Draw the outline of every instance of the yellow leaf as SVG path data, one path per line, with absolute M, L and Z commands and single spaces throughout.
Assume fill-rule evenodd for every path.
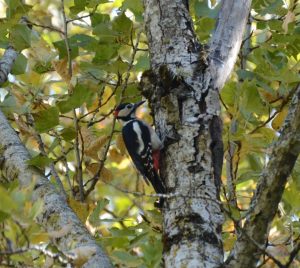
M 273 121 L 272 122 L 272 128 L 277 131 L 280 129 L 288 113 L 288 108 L 283 108 L 283 110 L 277 114 Z
M 10 89 L 10 91 L 16 98 L 19 105 L 23 105 L 26 101 L 26 97 L 25 99 L 24 93 L 23 95 L 20 91 L 20 88 L 15 88 L 15 86 L 12 86 Z
M 102 170 L 101 175 L 100 177 L 102 181 L 106 182 L 110 182 L 111 181 L 113 177 L 112 172 L 108 169 L 105 168 L 105 166 Z
M 226 251 L 230 251 L 233 247 L 234 244 L 236 240 L 236 237 L 231 234 L 229 234 L 224 241 L 225 241 L 224 246 L 224 248 Z
M 30 104 L 31 109 L 32 113 L 37 113 L 43 110 L 48 110 L 46 109 L 52 108 L 50 107 L 52 106 L 47 103 L 43 102 L 43 100 L 42 99 L 38 99 L 36 100 Z
M 56 55 L 55 54 L 45 40 L 44 40 L 40 38 L 36 41 L 32 42 L 30 50 L 29 49 L 30 58 L 33 59 L 37 60 L 39 62 L 43 62 L 43 63 L 51 61 Z
M 44 76 L 33 71 L 29 71 L 24 74 L 19 75 L 18 78 L 20 80 L 25 84 L 27 84 L 33 87 L 43 87 L 45 85 Z
M 109 152 L 109 156 L 112 161 L 119 163 L 123 160 L 123 157 L 116 148 L 112 148 Z
M 34 233 L 30 235 L 30 241 L 32 244 L 36 244 L 49 241 L 49 234 L 47 233 L 43 233 L 44 232 L 40 233 Z
M 116 139 L 116 145 L 122 155 L 125 155 L 127 150 L 126 151 L 126 147 L 123 139 L 122 134 L 119 134 Z
M 71 79 L 71 78 L 68 71 L 68 61 L 65 57 L 64 59 L 56 61 L 52 61 L 52 65 L 57 73 L 58 73 L 65 82 L 69 82 Z
M 85 203 L 83 203 L 72 198 L 71 197 L 68 201 L 69 205 L 74 211 L 77 215 L 80 220 L 81 220 L 84 224 L 89 214 L 88 205 Z
M 25 122 L 22 117 L 23 116 L 18 116 L 18 115 L 14 113 L 14 115 L 15 121 L 21 133 L 22 134 L 26 136 L 34 136 L 35 134 L 35 132 L 33 128 L 26 123 Z
M 85 147 L 84 151 L 86 155 L 94 159 L 101 159 L 98 155 L 99 151 L 104 148 L 104 146 L 108 140 L 108 138 L 110 137 L 106 136 L 97 137 L 90 132 L 87 128 L 83 128 L 81 131 L 85 143 L 84 149 Z
M 103 166 L 101 171 L 100 178 L 100 179 L 105 182 L 110 182 L 112 180 L 113 176 L 111 171 L 104 167 Z M 100 163 L 92 163 L 87 166 L 86 167 L 87 170 L 90 176 L 92 176 L 92 177 L 96 175 L 100 167 Z
M 263 100 L 267 101 L 265 102 L 271 103 L 275 101 L 277 98 L 278 100 L 278 95 L 276 93 L 272 93 L 265 90 L 261 88 L 258 88 L 258 91 Z

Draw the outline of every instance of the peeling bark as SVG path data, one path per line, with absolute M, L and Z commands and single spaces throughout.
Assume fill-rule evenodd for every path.
M 0 110 L 0 147 L 1 159 L 0 168 L 4 176 L 9 180 L 19 179 L 20 187 L 24 187 L 30 184 L 34 181 L 35 185 L 33 193 L 33 200 L 42 199 L 44 206 L 43 213 L 39 217 L 38 222 L 44 227 L 47 232 L 58 231 L 67 225 L 70 227 L 70 231 L 61 237 L 54 240 L 55 245 L 63 252 L 67 253 L 77 248 L 89 247 L 94 249 L 93 252 L 95 252 L 82 267 L 112 267 L 112 266 L 107 256 L 92 237 L 73 211 L 68 206 L 64 197 L 57 193 L 53 185 L 37 170 L 27 165 L 27 162 L 30 158 L 29 154 L 16 133 L 11 127 L 2 112 Z M 12 67 L 12 65 L 17 54 L 10 47 L 2 59 L 0 67 L 0 73 L 8 75 Z M 2 81 L 7 81 L 4 76 Z
M 274 218 L 286 184 L 289 176 L 293 169 L 295 163 L 300 152 L 300 86 L 299 84 L 297 90 L 293 98 L 288 115 L 277 142 L 272 147 L 270 155 L 270 159 L 259 180 L 255 194 L 252 199 L 249 211 L 248 211 L 245 224 L 240 233 L 230 257 L 228 258 L 226 267 L 231 268 L 255 267 L 260 256 L 265 247 L 269 229 L 271 223 Z
M 204 49 L 195 36 L 192 22 L 187 8 L 186 1 L 178 0 L 144 0 L 145 10 L 145 22 L 149 45 L 151 61 L 151 71 L 145 72 L 141 82 L 144 95 L 148 98 L 154 114 L 156 128 L 165 145 L 162 160 L 161 175 L 167 186 L 168 193 L 174 194 L 172 198 L 168 198 L 163 209 L 164 219 L 164 233 L 163 237 L 164 247 L 164 258 L 166 267 L 220 267 L 223 262 L 223 252 L 221 236 L 221 228 L 223 221 L 223 216 L 219 199 L 220 178 L 223 160 L 222 123 L 220 118 L 219 91 L 223 86 L 231 71 L 236 60 L 250 8 L 251 0 L 240 1 L 228 0 L 223 2 L 216 29 L 208 50 Z

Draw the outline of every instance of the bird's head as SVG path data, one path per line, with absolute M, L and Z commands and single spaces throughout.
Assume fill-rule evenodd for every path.
M 142 105 L 145 101 L 139 101 L 141 102 L 133 103 L 123 103 L 117 106 L 114 112 L 114 116 L 118 119 L 120 119 L 124 121 L 127 121 L 132 119 L 135 118 L 135 113 L 137 108 Z

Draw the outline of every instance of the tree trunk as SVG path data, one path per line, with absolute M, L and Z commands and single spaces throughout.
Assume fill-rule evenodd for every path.
M 223 252 L 221 234 L 221 228 L 223 221 L 223 216 L 219 199 L 220 179 L 223 160 L 222 127 L 220 116 L 219 91 L 223 86 L 233 67 L 241 44 L 243 31 L 248 17 L 251 1 L 240 1 L 228 0 L 223 2 L 217 25 L 208 50 L 204 49 L 198 42 L 194 32 L 192 21 L 188 12 L 186 2 L 181 0 L 144 0 L 146 30 L 148 38 L 151 62 L 151 70 L 143 74 L 142 80 L 143 94 L 148 98 L 154 113 L 156 128 L 164 142 L 165 147 L 163 152 L 161 174 L 166 184 L 170 197 L 166 200 L 163 210 L 164 218 L 163 225 L 164 259 L 166 267 L 220 267 L 223 262 Z

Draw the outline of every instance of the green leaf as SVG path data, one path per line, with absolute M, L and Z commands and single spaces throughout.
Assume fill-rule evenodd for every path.
M 73 140 L 76 136 L 76 134 L 77 134 L 75 129 L 71 127 L 67 128 L 64 128 L 62 132 L 61 130 L 61 135 L 64 140 L 69 141 Z
M 38 62 L 34 65 L 33 70 L 36 72 L 40 74 L 42 74 L 50 71 L 53 70 L 53 66 L 52 66 L 51 62 Z
M 16 50 L 21 51 L 26 48 L 30 47 L 31 43 L 31 30 L 26 26 L 28 25 L 21 24 L 17 24 L 12 27 L 10 31 L 10 40 L 13 46 Z
M 149 210 L 145 211 L 147 212 L 147 218 L 151 219 L 151 222 L 157 224 L 161 224 L 162 220 L 162 215 L 159 211 L 158 213 L 158 210 Z
M 102 237 L 100 240 L 102 246 L 104 247 L 111 246 L 109 247 L 120 248 L 124 248 L 128 246 L 129 244 L 129 239 L 126 237 Z
M 93 8 L 97 5 L 111 2 L 111 0 L 89 0 L 87 6 L 87 7 L 92 8 Z
M 45 156 L 39 155 L 36 156 L 27 161 L 27 164 L 31 166 L 35 166 L 41 168 L 43 168 L 50 165 L 52 163 L 53 159 L 51 159 Z
M 71 6 L 70 8 L 70 12 L 75 15 L 79 13 L 80 12 L 85 10 L 85 7 L 87 3 L 87 0 L 74 0 L 74 6 Z
M 21 108 L 19 105 L 18 105 L 15 97 L 9 94 L 7 94 L 3 102 L 0 102 L 0 107 L 3 113 L 4 112 L 5 114 L 14 113 L 12 112 L 17 113 L 21 114 L 21 113 L 25 112 L 26 108 L 22 106 Z
M 118 59 L 110 64 L 105 66 L 103 66 L 103 69 L 108 72 L 115 73 L 119 73 L 121 74 L 127 71 L 128 69 L 128 63 L 124 62 L 119 56 Z
M 284 15 L 281 13 L 285 11 L 285 9 L 281 7 L 283 7 L 285 3 L 281 0 L 265 0 L 263 1 L 259 0 L 255 0 L 254 2 L 253 0 L 252 6 L 256 11 L 260 13 L 260 15 L 273 14 Z
M 202 0 L 198 0 L 200 1 L 195 1 L 195 7 L 194 5 L 196 15 L 199 17 L 203 17 L 216 18 L 218 14 L 220 6 L 222 5 L 218 4 L 216 8 L 213 9 L 209 8 L 207 2 Z
M 238 72 L 237 73 L 240 80 L 247 80 L 245 79 L 251 80 L 255 78 L 255 73 L 254 73 L 250 71 L 240 69 L 236 71 Z
M 9 213 L 4 212 L 0 210 L 0 223 L 1 223 L 7 219 L 11 216 Z
M 30 214 L 28 215 L 30 219 L 35 219 L 42 211 L 43 213 L 44 204 L 42 199 L 38 199 L 36 200 L 35 200 L 30 210 Z
M 107 46 L 109 45 L 106 44 L 101 44 L 97 46 L 95 57 L 93 59 L 93 63 L 105 64 L 117 56 L 119 47 L 120 49 L 120 45 L 116 44 Z
M 94 27 L 99 24 L 103 23 L 107 23 L 110 22 L 110 16 L 106 14 L 96 13 L 92 16 L 91 17 L 91 22 L 93 27 Z
M 94 38 L 90 36 L 83 34 L 76 34 L 70 38 L 70 41 L 73 46 L 77 45 L 75 46 L 81 47 L 89 51 L 94 51 L 96 46 L 98 45 L 98 41 Z
M 209 39 L 210 36 L 215 26 L 216 20 L 212 18 L 207 17 L 203 17 L 195 24 L 196 28 L 196 32 L 198 37 L 199 35 L 200 40 L 205 40 Z
M 162 249 L 162 244 L 157 240 L 155 241 L 148 241 L 151 243 L 146 243 L 142 245 L 141 246 L 142 249 L 144 254 L 144 259 L 146 263 L 150 267 L 159 267 L 160 259 L 161 261 Z
M 110 231 L 113 236 L 121 237 L 122 236 L 128 236 L 126 237 L 130 236 L 134 237 L 135 235 L 135 229 L 133 228 L 128 228 L 120 229 L 115 227 L 111 227 L 113 228 L 110 228 Z
M 54 47 L 58 49 L 59 53 L 59 58 L 61 59 L 67 57 L 68 55 L 65 42 L 64 40 L 61 40 L 53 43 Z M 78 47 L 77 42 L 69 38 L 68 40 L 69 42 L 70 53 L 71 59 L 73 59 L 77 57 L 79 53 L 79 51 Z
M 266 112 L 267 112 L 267 106 L 263 103 L 259 93 L 257 89 L 256 82 L 252 80 L 253 81 L 249 82 L 246 79 L 241 86 L 242 87 L 243 95 L 240 107 L 241 107 L 241 112 L 243 112 L 247 118 L 248 114 L 253 116 L 253 111 L 256 114 L 260 115 Z M 251 120 L 250 116 L 248 119 Z
M 119 33 L 119 34 L 126 35 L 130 35 L 132 27 L 132 21 L 126 16 L 124 12 L 123 12 L 113 20 L 112 25 L 112 29 Z
M 130 244 L 131 248 L 139 246 L 142 244 L 143 244 L 148 240 L 148 236 L 150 234 L 147 232 L 143 232 L 143 233 L 139 235 L 130 241 Z
M 133 69 L 136 71 L 144 71 L 150 69 L 150 63 L 149 56 L 147 55 L 143 55 L 141 56 L 137 59 L 137 63 L 135 64 Z
M 33 114 L 35 121 L 35 129 L 40 133 L 46 132 L 59 124 L 59 112 L 57 108 L 55 107 L 51 107 L 51 108 L 43 110 L 37 113 Z
M 17 75 L 25 73 L 27 65 L 27 59 L 21 52 L 17 57 L 15 61 L 11 72 L 12 74 Z
M 130 9 L 134 14 L 135 15 L 135 19 L 139 21 L 142 19 L 142 15 L 144 8 L 143 9 L 143 4 L 142 0 L 125 0 L 122 4 L 121 10 L 126 11 L 126 9 Z
M 227 208 L 232 218 L 236 221 L 240 220 L 241 216 L 241 214 L 238 208 L 237 208 L 233 206 L 230 206 Z
M 33 7 L 25 4 L 24 5 L 24 1 L 14 0 L 5 0 L 6 6 L 7 4 L 6 14 L 6 18 L 9 19 L 13 19 L 17 21 L 19 21 L 22 15 L 28 15 L 28 13 L 32 8 Z
M 79 84 L 78 83 L 74 89 L 73 94 L 70 96 L 65 100 L 58 102 L 57 105 L 61 113 L 66 113 L 72 110 L 73 109 L 80 107 L 83 103 L 87 101 L 90 96 L 92 92 L 88 90 L 83 86 Z
M 107 76 L 107 71 L 106 73 L 103 69 L 102 71 L 102 67 L 95 64 L 92 64 L 88 62 L 81 62 L 80 65 L 80 69 L 84 72 L 90 74 L 94 78 L 100 80 L 105 80 Z
M 53 151 L 56 147 L 57 146 L 58 146 L 60 142 L 58 138 L 55 138 L 50 147 L 49 148 L 49 153 Z
M 128 267 L 136 266 L 140 264 L 141 264 L 142 260 L 138 258 L 140 257 L 134 256 L 125 251 L 118 250 L 114 250 L 112 254 L 112 257 L 118 261 L 119 263 L 124 264 Z
M 128 86 L 127 87 L 125 91 L 125 96 L 123 96 L 122 101 L 125 102 L 136 102 L 140 100 L 141 100 L 141 96 L 139 91 L 138 86 L 137 84 L 133 84 Z M 116 94 L 116 100 L 119 101 L 120 97 L 120 91 L 119 94 Z
M 0 206 L 0 211 L 7 213 L 11 213 L 11 211 L 17 209 L 17 206 L 13 199 L 10 195 L 8 191 L 1 186 L 0 187 L 0 195 L 1 199 Z
M 104 198 L 98 201 L 96 207 L 93 211 L 89 217 L 89 221 L 91 225 L 95 226 L 95 227 L 100 225 L 101 223 L 101 221 L 99 217 L 101 212 L 105 207 L 105 206 L 109 204 L 109 200 Z

